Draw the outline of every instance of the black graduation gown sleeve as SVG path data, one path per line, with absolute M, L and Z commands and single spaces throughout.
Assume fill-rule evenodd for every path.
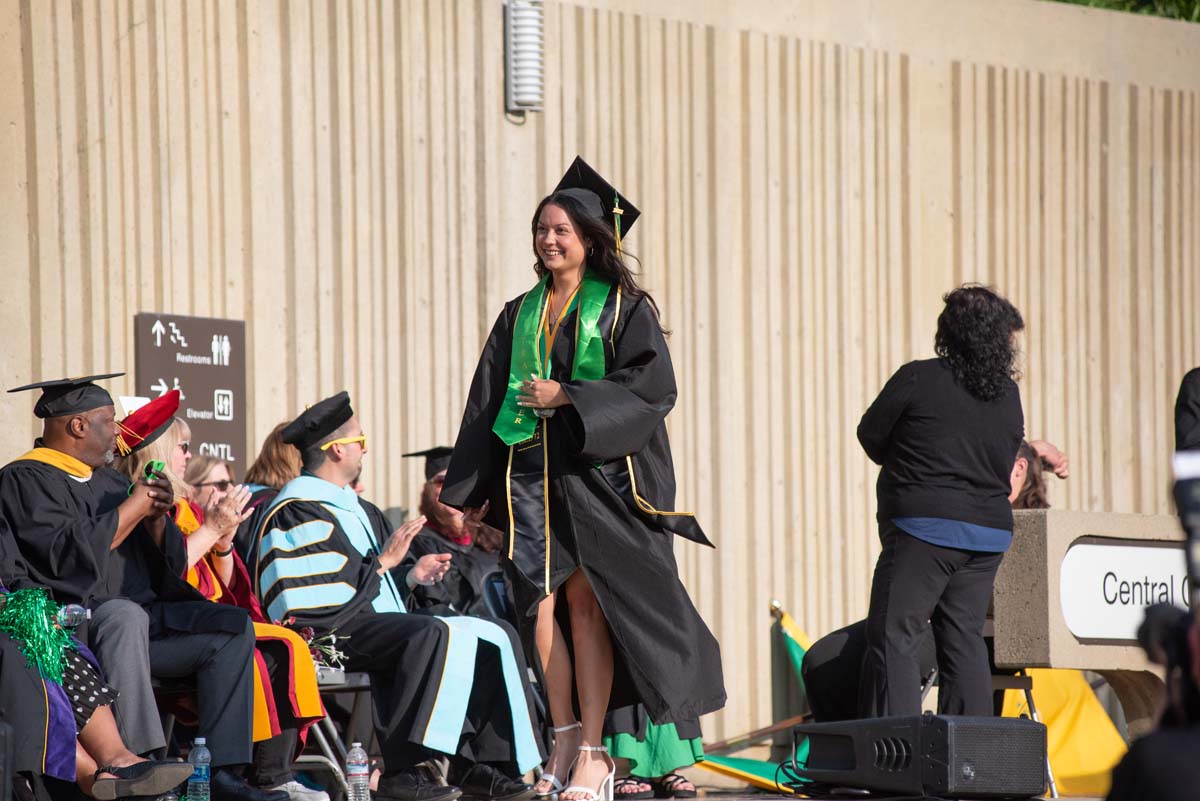
M 97 591 L 108 567 L 110 548 L 119 523 L 116 507 L 100 513 L 88 505 L 94 489 L 86 484 L 72 485 L 73 479 L 57 468 L 33 461 L 17 461 L 0 470 L 0 513 L 14 533 L 17 545 L 29 569 L 30 577 L 38 584 L 47 588 L 58 603 L 87 603 Z
M 501 572 L 499 556 L 472 546 L 461 546 L 447 541 L 431 529 L 426 528 L 414 538 L 404 561 L 393 573 L 402 590 L 407 590 L 405 604 L 411 610 L 419 609 L 431 614 L 491 615 L 485 596 L 485 584 L 490 575 Z M 420 558 L 428 554 L 451 554 L 451 566 L 440 582 L 427 586 L 418 584 L 409 591 L 403 583 L 408 573 Z
M 858 438 L 868 457 L 876 463 L 882 465 L 890 443 L 892 429 L 908 404 L 915 386 L 916 375 L 907 363 L 896 371 L 861 418 L 857 431 Z
M 328 630 L 337 629 L 362 611 L 370 612 L 372 603 L 381 590 L 380 563 L 376 555 L 365 558 L 359 554 L 335 518 L 319 503 L 298 500 L 283 503 L 264 517 L 255 542 L 269 541 L 273 532 L 285 532 L 315 521 L 325 521 L 330 527 L 328 538 L 286 551 L 272 550 L 260 555 L 256 571 L 252 578 L 265 612 L 270 619 L 279 620 L 294 616 L 298 624 Z M 338 569 L 301 576 L 282 575 L 272 565 L 280 558 L 317 557 L 324 554 L 339 554 L 346 559 Z M 351 596 L 334 604 L 326 604 L 327 597 L 321 588 L 330 585 L 343 585 L 353 592 Z M 363 503 L 374 526 L 377 540 L 388 532 L 382 512 L 372 505 Z
M 1200 449 L 1200 366 L 1187 373 L 1181 383 L 1175 406 L 1175 450 Z
M 505 449 L 502 442 L 491 429 L 500 410 L 506 392 L 511 361 L 512 328 L 521 297 L 509 302 L 497 318 L 486 341 L 473 378 L 450 465 L 448 467 L 440 497 L 442 503 L 459 508 L 481 506 L 490 497 L 489 490 L 501 482 L 505 467 Z
M 15 772 L 42 773 L 46 756 L 46 738 L 40 735 L 46 731 L 50 713 L 47 689 L 36 668 L 32 667 L 22 651 L 21 643 L 0 631 L 0 699 L 5 719 L 21 734 L 36 732 L 39 736 L 13 736 L 13 763 L 10 769 Z
M 11 530 L 4 520 L 0 517 L 0 592 L 5 591 L 9 592 L 37 587 L 36 583 L 30 579 L 27 566 L 19 551 Z
M 454 614 L 457 610 L 451 591 L 451 584 L 454 560 L 458 557 L 457 551 L 453 551 L 448 547 L 440 549 L 437 535 L 427 529 L 416 535 L 412 541 L 404 560 L 393 571 L 393 579 L 404 594 L 404 604 L 409 611 L 423 610 L 431 614 Z M 429 554 L 447 552 L 452 553 L 452 566 L 442 582 L 428 586 L 418 584 L 410 588 L 406 582 L 408 574 L 415 566 L 419 559 Z
M 646 298 L 642 296 L 632 305 L 620 334 L 615 341 L 611 368 L 601 380 L 563 382 L 562 387 L 571 402 L 571 414 L 577 416 L 582 432 L 580 455 L 590 461 L 607 461 L 643 451 L 674 405 L 677 395 L 674 373 L 667 345 L 657 316 Z

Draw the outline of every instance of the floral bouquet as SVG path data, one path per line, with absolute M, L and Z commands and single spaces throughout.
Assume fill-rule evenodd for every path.
M 297 633 L 306 642 L 315 665 L 344 670 L 345 653 L 338 648 L 339 641 L 346 641 L 350 637 L 337 635 L 336 630 L 330 631 L 319 636 L 311 626 L 306 626 L 298 629 Z M 276 621 L 277 625 L 281 625 L 294 628 L 296 621 L 294 617 L 290 617 L 282 622 Z

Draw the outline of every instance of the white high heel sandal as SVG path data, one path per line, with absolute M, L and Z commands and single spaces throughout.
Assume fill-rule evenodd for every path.
M 551 786 L 550 790 L 544 793 L 535 793 L 534 797 L 541 799 L 546 798 L 553 799 L 557 799 L 559 795 L 564 789 L 563 783 L 553 774 L 547 772 L 543 772 L 536 783 L 549 780 Z M 582 727 L 580 722 L 576 722 L 562 727 L 553 727 L 552 731 L 557 734 Z M 573 758 L 570 765 L 574 766 L 574 760 Z
M 608 749 L 603 746 L 580 746 L 578 750 L 582 752 L 601 752 L 605 754 L 605 760 L 609 768 L 609 773 L 602 781 L 598 790 L 579 785 L 573 785 L 563 789 L 559 794 L 576 793 L 583 794 L 586 801 L 613 801 L 613 792 L 615 772 L 615 762 L 608 755 Z M 574 764 L 571 771 L 574 773 Z

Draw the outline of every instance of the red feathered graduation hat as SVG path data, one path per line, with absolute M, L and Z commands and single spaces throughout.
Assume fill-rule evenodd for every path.
M 171 390 L 140 407 L 118 423 L 117 449 L 119 455 L 126 456 L 137 451 L 153 442 L 165 432 L 172 421 L 180 405 L 180 391 Z

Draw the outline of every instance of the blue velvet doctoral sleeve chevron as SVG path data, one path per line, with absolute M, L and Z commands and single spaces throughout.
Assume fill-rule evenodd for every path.
M 293 500 L 281 504 L 264 517 L 257 540 L 258 561 L 255 580 L 256 589 L 268 618 L 282 621 L 293 617 L 299 623 L 325 629 L 333 629 L 362 609 L 368 609 L 381 588 L 377 560 L 359 555 L 334 516 L 319 503 L 305 500 Z

